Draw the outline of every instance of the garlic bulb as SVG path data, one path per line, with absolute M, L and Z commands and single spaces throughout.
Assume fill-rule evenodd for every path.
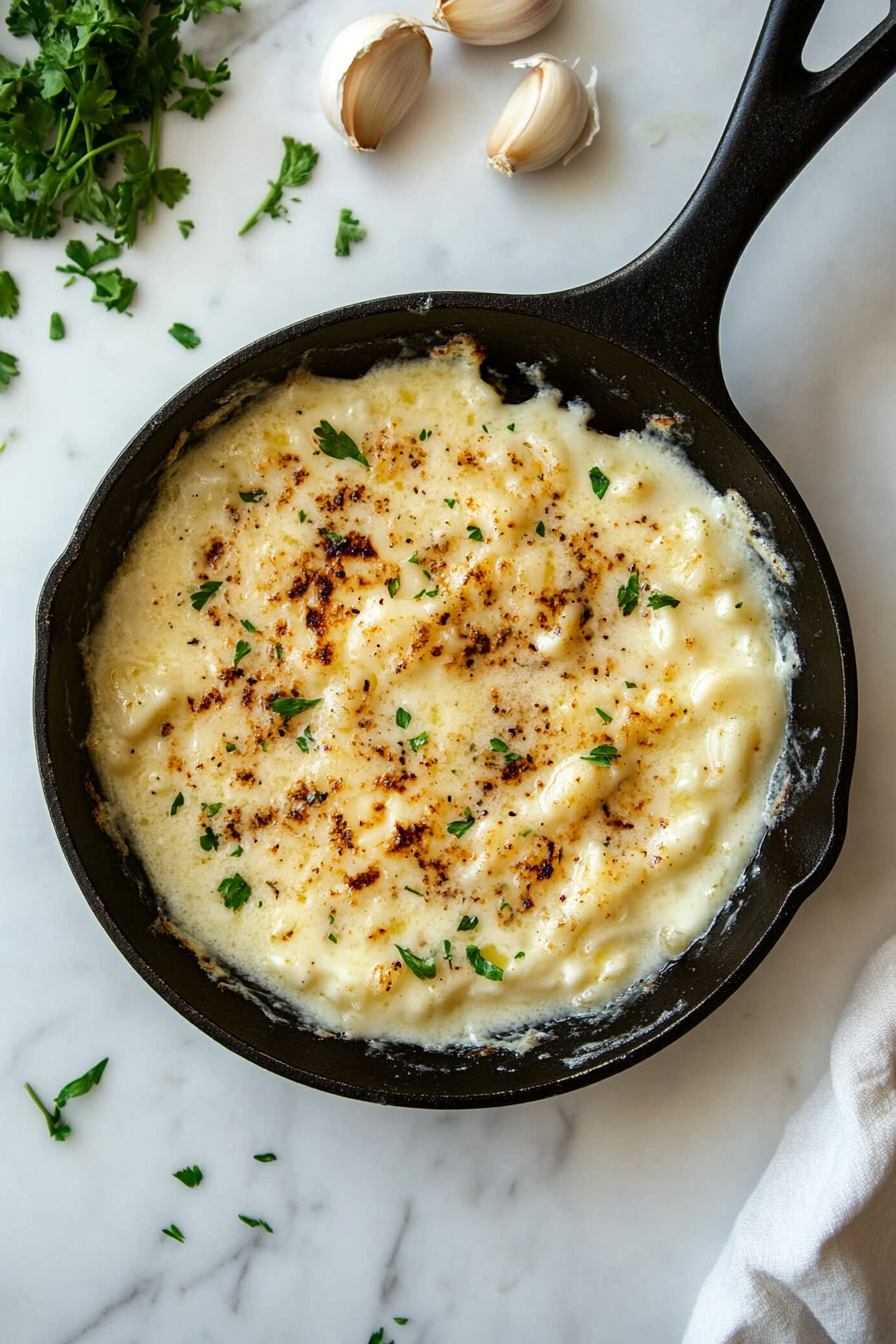
M 395 13 L 384 13 L 359 20 L 345 28 L 332 43 L 324 60 L 321 76 L 321 101 L 326 118 L 352 148 L 363 151 L 376 151 L 386 134 L 401 121 L 423 90 L 429 78 L 432 52 L 430 41 L 418 20 Z
M 597 72 L 594 68 L 586 85 L 574 70 L 557 58 L 546 53 L 538 53 L 530 57 L 512 62 L 514 68 L 529 68 L 530 72 L 508 101 L 493 130 L 487 145 L 489 163 L 508 177 L 517 171 L 535 171 L 549 166 L 562 159 L 564 164 L 589 145 L 599 129 L 599 112 L 595 92 Z
M 434 22 L 465 42 L 480 45 L 500 45 L 527 38 L 545 27 L 560 10 L 563 0 L 439 0 L 433 15 Z

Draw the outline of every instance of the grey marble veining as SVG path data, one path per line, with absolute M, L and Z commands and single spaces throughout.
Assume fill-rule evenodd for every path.
M 40 585 L 104 470 L 151 412 L 201 369 L 260 334 L 345 301 L 392 292 L 453 288 L 531 291 L 585 282 L 633 257 L 672 219 L 699 177 L 725 121 L 762 19 L 765 0 L 571 0 L 543 38 L 506 51 L 464 49 L 437 35 L 433 80 L 424 101 L 378 156 L 354 157 L 337 142 L 317 107 L 317 69 L 332 34 L 368 9 L 360 0 L 247 0 L 242 13 L 203 22 L 195 39 L 204 56 L 232 52 L 233 81 L 205 125 L 168 117 L 163 156 L 191 172 L 193 191 L 174 214 L 164 211 L 123 264 L 141 282 L 134 320 L 106 313 L 54 273 L 65 243 L 3 239 L 3 259 L 22 289 L 22 313 L 0 331 L 0 345 L 21 356 L 22 375 L 0 399 L 2 679 L 0 1021 L 0 1339 L 8 1344 L 363 1344 L 378 1327 L 405 1344 L 490 1340 L 673 1344 L 731 1221 L 773 1150 L 784 1121 L 822 1072 L 832 1029 L 860 964 L 895 926 L 889 846 L 892 774 L 896 464 L 889 389 L 896 357 L 896 162 L 891 148 L 896 84 L 882 90 L 819 156 L 763 225 L 736 274 L 722 320 L 724 362 L 735 399 L 805 495 L 835 556 L 850 605 L 860 657 L 863 713 L 850 835 L 840 864 L 746 987 L 694 1032 L 642 1066 L 588 1090 L 515 1109 L 437 1114 L 385 1110 L 303 1090 L 229 1055 L 179 1018 L 134 975 L 90 915 L 59 853 L 39 790 L 29 724 L 33 613 Z M 483 167 L 483 142 L 516 77 L 507 60 L 540 47 L 598 65 L 604 128 L 596 144 L 568 168 L 507 183 Z M 243 240 L 236 233 L 277 170 L 282 134 L 311 138 L 323 154 L 288 224 L 265 219 Z M 111 1061 L 99 1090 L 71 1105 L 72 1139 L 53 1144 L 21 1085 L 27 1078 L 45 1098 L 105 1054 Z M 831 3 L 814 47 L 822 62 L 884 13 L 882 0 Z M 331 255 L 340 206 L 357 212 L 370 234 L 347 261 Z M 192 323 L 204 343 L 187 353 L 165 333 L 173 320 Z M 206 1174 L 199 1189 L 184 1189 L 170 1173 L 197 1162 Z M 62 311 L 69 335 L 56 345 L 45 337 L 50 311 Z M 274 1234 L 245 1227 L 238 1214 L 267 1219 Z M 172 1220 L 185 1232 L 183 1246 L 161 1236 Z M 176 217 L 197 223 L 187 243 L 177 235 Z

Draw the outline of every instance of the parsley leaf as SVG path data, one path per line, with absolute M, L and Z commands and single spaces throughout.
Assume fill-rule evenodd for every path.
M 276 1155 L 272 1153 L 254 1154 L 254 1160 L 260 1163 L 269 1163 L 277 1160 Z
M 535 531 L 538 536 L 543 538 L 546 534 L 546 527 L 544 521 L 539 521 L 536 526 Z
M 416 753 L 420 748 L 428 743 L 428 733 L 424 731 L 414 737 L 411 738 L 409 743 L 413 751 Z
M 222 880 L 217 889 L 224 897 L 224 903 L 227 908 L 236 910 L 242 907 L 249 899 L 251 895 L 251 887 L 239 874 L 235 874 Z
M 601 744 L 592 748 L 588 755 L 581 756 L 580 759 L 586 760 L 601 766 L 609 767 L 613 760 L 619 756 L 619 752 L 616 747 L 608 744 Z
M 263 1219 L 250 1217 L 239 1213 L 238 1217 L 242 1222 L 251 1228 L 258 1228 L 260 1227 L 268 1233 L 273 1233 L 273 1228 Z
M 397 726 L 403 729 L 409 725 L 412 719 L 411 713 L 400 707 L 396 712 L 396 722 Z
M 220 812 L 224 806 L 223 802 L 217 802 L 212 804 L 204 803 L 202 804 L 202 808 L 209 816 L 213 816 Z
M 480 528 L 475 525 L 467 525 L 468 539 L 473 541 L 480 542 L 484 541 L 484 537 Z
M 175 816 L 180 808 L 184 805 L 185 801 L 183 793 L 179 791 L 172 804 L 170 810 L 170 815 Z
M 335 243 L 335 256 L 346 257 L 350 255 L 350 245 L 364 240 L 367 235 L 367 230 L 360 226 L 359 222 L 352 214 L 350 210 L 342 208 L 340 214 Z
M 57 1105 L 52 1113 L 47 1108 L 29 1084 L 24 1083 L 25 1089 L 45 1118 L 50 1136 L 57 1141 L 65 1141 L 71 1133 L 71 1127 L 62 1121 L 61 1111 Z
M 600 499 L 603 499 L 611 483 L 609 478 L 603 473 L 599 467 L 595 466 L 589 470 L 589 476 L 594 494 Z
M 387 590 L 391 598 L 395 598 L 400 588 L 400 578 L 395 577 L 388 580 L 386 584 Z
M 605 724 L 610 724 L 613 720 L 613 716 L 609 714 L 600 707 L 596 707 L 596 712 Z
M 465 914 L 462 917 L 457 927 L 457 931 L 472 931 L 478 926 L 479 922 L 478 916 L 469 916 Z
M 308 182 L 320 155 L 310 143 L 301 143 L 286 135 L 281 139 L 285 150 L 276 182 L 269 180 L 270 189 L 259 207 L 249 218 L 239 231 L 240 236 L 246 234 L 258 221 L 264 212 L 273 219 L 288 217 L 288 211 L 282 200 L 284 190 L 301 187 Z
M 5 352 L 0 351 L 0 391 L 5 390 L 9 385 L 13 377 L 18 376 L 20 372 L 17 357 Z
M 138 282 L 123 275 L 119 267 L 101 271 L 97 269 L 104 261 L 116 259 L 121 254 L 121 245 L 97 233 L 99 245 L 92 252 L 82 240 L 74 239 L 69 242 L 65 249 L 70 265 L 56 267 L 57 272 L 71 275 L 72 280 L 82 278 L 91 281 L 94 287 L 92 301 L 102 303 L 108 311 L 127 312 L 136 292 Z
M 322 420 L 320 425 L 313 430 L 314 435 L 318 438 L 320 450 L 326 455 L 337 460 L 352 459 L 369 469 L 370 464 L 351 437 L 343 431 L 337 432 L 326 420 Z
M 173 1177 L 189 1188 L 195 1188 L 200 1184 L 203 1178 L 203 1174 L 201 1170 L 196 1164 L 177 1171 L 173 1175 Z
M 3 269 L 0 273 L 0 317 L 11 318 L 19 311 L 19 288 L 9 271 Z
M 447 833 L 458 838 L 465 834 L 476 822 L 469 807 L 464 807 L 464 819 L 454 821 L 447 826 Z
M 211 827 L 206 825 L 204 832 L 199 839 L 200 847 L 206 852 L 218 851 L 219 846 L 219 839 L 217 835 Z
M 246 503 L 255 503 L 260 501 L 264 496 L 266 492 L 260 488 L 252 491 L 239 491 L 239 496 L 242 501 Z
M 306 726 L 302 733 L 297 737 L 297 744 L 304 753 L 309 753 L 312 739 L 312 735 L 310 727 Z
M 173 1222 L 170 1227 L 162 1229 L 163 1234 L 179 1243 L 185 1243 L 185 1237 L 181 1230 Z
M 630 681 L 625 681 L 626 688 L 633 689 L 637 687 L 637 683 Z
M 341 534 L 326 528 L 321 528 L 320 532 L 336 551 L 346 544 L 346 538 Z
M 63 1087 L 55 1099 L 54 1111 L 50 1112 L 28 1083 L 24 1084 L 26 1091 L 44 1116 L 50 1136 L 57 1141 L 65 1141 L 72 1131 L 70 1126 L 62 1120 L 61 1110 L 71 1099 L 82 1096 L 99 1084 L 109 1059 L 105 1058 L 83 1075 Z
M 657 610 L 667 606 L 674 608 L 680 605 L 680 600 L 658 591 L 654 591 L 648 597 L 647 604 L 650 609 Z
M 490 741 L 491 750 L 499 754 L 504 755 L 504 763 L 509 765 L 519 760 L 520 758 L 519 754 L 512 752 L 507 744 L 501 740 L 493 737 Z
M 504 972 L 502 968 L 488 960 L 480 953 L 479 948 L 474 945 L 468 945 L 466 949 L 467 959 L 476 974 L 493 981 L 502 981 Z
M 179 231 L 184 239 L 187 239 L 195 226 L 192 220 L 185 219 L 177 221 Z
M 205 606 L 211 596 L 219 590 L 222 585 L 222 581 L 214 581 L 208 580 L 201 583 L 197 591 L 193 592 L 190 596 L 190 600 L 194 610 L 199 611 Z
M 395 944 L 397 949 L 404 963 L 418 979 L 431 979 L 435 977 L 436 971 L 434 954 L 427 957 L 419 957 L 407 949 Z
M 457 500 L 454 498 L 445 498 L 443 501 L 448 507 L 452 509 L 456 506 Z
M 172 336 L 180 345 L 189 350 L 192 350 L 200 345 L 201 339 L 192 327 L 186 324 L 179 322 L 175 322 L 168 330 L 168 334 Z
M 251 652 L 251 646 L 245 640 L 240 639 L 235 647 L 233 665 L 234 667 L 238 666 L 240 661 Z
M 286 721 L 297 715 L 305 712 L 321 703 L 323 698 L 305 699 L 293 697 L 280 697 L 270 702 L 270 708 L 273 712 L 281 714 Z
M 638 571 L 636 569 L 630 576 L 626 584 L 618 589 L 617 602 L 624 617 L 632 614 L 638 605 L 640 593 L 640 584 Z
M 405 885 L 403 889 L 419 897 L 424 897 L 425 899 L 425 894 L 422 892 L 409 886 Z
M 252 622 L 246 619 L 241 619 L 240 624 L 248 633 L 258 633 L 257 629 Z
M 55 1100 L 56 1107 L 64 1107 L 69 1100 L 84 1095 L 99 1084 L 108 1063 L 108 1057 L 102 1060 L 81 1076 L 63 1087 Z
M 49 332 L 49 340 L 56 341 L 62 340 L 65 336 L 65 329 L 62 317 L 58 312 L 53 312 L 50 317 Z

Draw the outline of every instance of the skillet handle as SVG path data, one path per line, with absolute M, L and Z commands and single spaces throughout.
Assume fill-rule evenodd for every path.
M 599 282 L 552 297 L 570 305 L 567 320 L 636 351 L 710 398 L 730 402 L 721 371 L 718 338 L 722 302 L 733 271 L 751 236 L 781 194 L 824 144 L 896 69 L 896 0 L 890 0 L 889 14 L 855 47 L 824 72 L 808 72 L 802 62 L 802 52 L 824 0 L 772 0 L 755 52 L 724 134 L 698 187 L 678 218 L 658 241 L 630 265 Z

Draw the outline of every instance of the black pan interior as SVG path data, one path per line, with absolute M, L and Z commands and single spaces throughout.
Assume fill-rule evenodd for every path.
M 554 1094 L 608 1075 L 651 1053 L 699 1021 L 741 982 L 778 938 L 800 902 L 828 873 L 842 844 L 855 734 L 855 676 L 848 624 L 836 576 L 810 517 L 780 469 L 747 429 L 641 358 L 621 347 L 534 312 L 536 300 L 459 295 L 409 298 L 404 306 L 372 304 L 292 327 L 249 347 L 199 379 L 164 408 L 129 445 L 96 492 L 67 551 L 48 579 L 39 610 L 35 708 L 39 763 L 54 822 L 78 882 L 99 920 L 141 975 L 180 1012 L 227 1047 L 284 1076 L 353 1097 L 410 1106 L 457 1107 L 503 1104 Z M 190 951 L 158 927 L 156 899 L 136 857 L 123 854 L 95 818 L 96 787 L 84 743 L 90 713 L 79 647 L 134 530 L 154 501 L 155 483 L 180 435 L 195 436 L 197 421 L 225 413 L 260 386 L 282 378 L 304 358 L 317 372 L 354 378 L 380 359 L 413 355 L 457 332 L 471 333 L 486 347 L 488 376 L 505 388 L 509 400 L 521 400 L 531 390 L 518 365 L 539 363 L 568 398 L 583 397 L 594 409 L 594 425 L 610 433 L 643 428 L 646 416 L 673 412 L 684 417 L 690 458 L 718 490 L 738 489 L 792 568 L 791 620 L 803 666 L 794 686 L 793 735 L 812 786 L 795 790 L 788 815 L 769 833 L 745 882 L 706 937 L 609 1014 L 567 1019 L 544 1029 L 524 1054 L 501 1048 L 433 1053 L 406 1044 L 374 1044 L 320 1035 L 235 985 L 232 979 L 212 980 Z M 550 300 L 539 299 L 539 312 L 550 311 Z

